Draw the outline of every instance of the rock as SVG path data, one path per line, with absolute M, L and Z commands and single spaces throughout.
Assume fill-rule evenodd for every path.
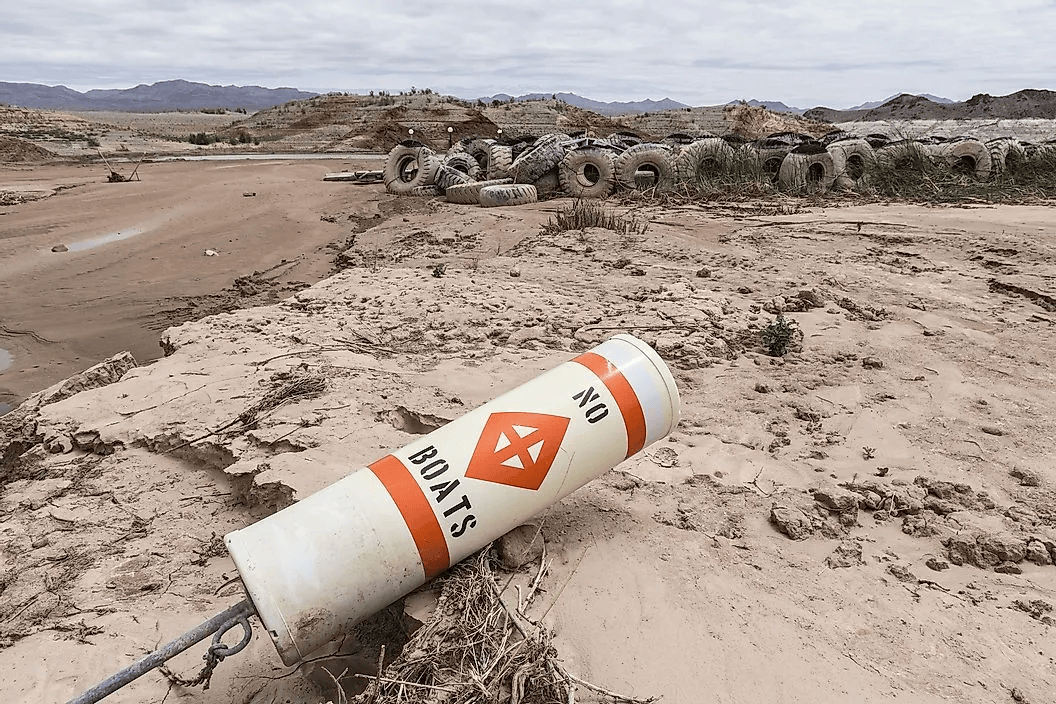
M 1027 541 L 1021 537 L 1008 533 L 982 533 L 968 536 L 962 535 L 952 536 L 945 541 L 950 562 L 958 566 L 968 564 L 987 569 L 1004 564 L 1021 562 L 1026 557 Z
M 918 580 L 909 569 L 907 566 L 898 563 L 894 563 L 888 566 L 887 571 L 890 574 L 901 582 L 909 582 L 916 583 Z
M 514 266 L 509 272 L 509 276 L 513 278 L 517 278 L 521 276 L 521 271 L 519 266 Z
M 1038 525 L 1040 519 L 1037 513 L 1028 507 L 1021 504 L 1014 504 L 1005 511 L 1004 515 L 1015 522 L 1028 527 L 1032 527 Z
M 699 278 L 708 278 L 712 275 L 710 269 L 706 268 L 702 268 L 696 271 L 695 276 Z
M 861 359 L 862 366 L 867 369 L 878 369 L 883 368 L 884 364 L 882 360 L 874 357 L 867 356 Z
M 883 498 L 880 494 L 870 490 L 866 490 L 862 495 L 861 504 L 870 510 L 875 510 L 880 508 Z
M 813 522 L 808 515 L 797 507 L 781 504 L 774 504 L 771 509 L 769 520 L 783 533 L 793 540 L 804 540 L 815 532 Z
M 1004 562 L 1019 563 L 1025 558 L 1027 545 L 1024 539 L 1009 533 L 984 533 L 977 538 L 977 543 L 983 557 L 994 564 Z
M 928 496 L 924 501 L 924 508 L 932 511 L 940 516 L 944 516 L 957 511 L 962 509 L 962 507 L 952 502 L 943 500 L 933 496 Z
M 547 332 L 542 326 L 532 326 L 517 330 L 510 334 L 507 343 L 509 346 L 518 347 L 531 340 L 539 340 L 546 336 Z
M 757 382 L 754 387 L 754 390 L 759 393 L 763 393 L 764 394 L 772 392 L 772 387 L 767 384 L 763 382 Z
M 1001 429 L 995 426 L 982 426 L 980 429 L 983 433 L 995 436 L 1002 436 L 1006 433 Z
M 219 253 L 216 250 L 208 249 L 204 251 L 204 256 L 218 256 Z
M 95 444 L 99 439 L 99 432 L 92 430 L 85 430 L 74 433 L 72 437 L 73 443 L 79 448 L 87 450 L 92 450 Z
M 65 435 L 54 438 L 47 443 L 48 451 L 54 454 L 63 453 L 68 453 L 72 451 L 74 447 L 74 442 L 70 437 Z
M 824 486 L 814 490 L 813 494 L 814 500 L 830 511 L 839 512 L 857 512 L 859 504 L 859 497 L 855 493 L 839 487 L 831 486 Z
M 501 562 L 506 569 L 514 570 L 539 559 L 543 554 L 544 541 L 539 524 L 531 523 L 525 523 L 510 531 L 496 541 L 495 546 Z
M 924 500 L 926 493 L 917 487 L 905 486 L 890 486 L 888 495 L 893 513 L 897 515 L 913 515 L 921 512 L 924 508 Z
M 831 555 L 826 558 L 825 563 L 830 569 L 845 568 L 857 566 L 863 564 L 862 553 L 862 546 L 858 541 L 848 540 L 840 543 Z
M 1006 562 L 994 567 L 994 571 L 1003 574 L 1022 574 L 1022 569 L 1017 564 L 1010 562 Z
M 946 541 L 947 554 L 950 562 L 956 566 L 969 565 L 978 565 L 979 560 L 975 540 L 972 538 L 961 536 L 954 536 Z
M 1021 486 L 1032 487 L 1040 486 L 1041 482 L 1040 474 L 1031 470 L 1018 468 L 1014 468 L 1010 471 L 1010 475 L 1014 478 L 1018 479 Z
M 809 290 L 801 290 L 797 295 L 798 298 L 806 303 L 809 308 L 819 308 L 824 306 L 824 301 L 820 294 L 815 290 L 811 289 Z
M 56 253 L 60 253 L 69 251 L 67 246 L 63 244 L 59 244 L 52 247 L 51 251 Z
M 925 565 L 930 569 L 934 571 L 941 571 L 949 569 L 950 564 L 946 561 L 935 557 L 930 557 L 925 561 Z
M 1039 566 L 1046 566 L 1054 564 L 1052 558 L 1044 543 L 1036 540 L 1031 540 L 1027 545 L 1025 553 L 1025 560 Z

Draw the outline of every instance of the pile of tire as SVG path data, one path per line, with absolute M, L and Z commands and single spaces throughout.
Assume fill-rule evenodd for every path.
M 763 175 L 777 187 L 788 192 L 824 192 L 831 189 L 854 191 L 867 187 L 875 168 L 920 169 L 930 164 L 940 166 L 981 181 L 1002 174 L 1014 176 L 1031 156 L 1045 155 L 1048 161 L 1056 161 L 1056 144 L 1031 145 L 1009 137 L 983 141 L 967 137 L 900 140 L 881 134 L 858 135 L 836 130 L 817 139 L 802 133 L 782 132 L 751 142 L 709 135 L 673 134 L 653 143 L 629 132 L 617 132 L 604 139 L 587 132 L 495 139 L 473 136 L 457 143 L 441 155 L 420 142 L 403 141 L 390 151 L 382 177 L 389 192 L 399 195 L 445 197 L 449 202 L 489 207 L 530 203 L 546 197 L 567 196 L 582 199 L 602 199 L 621 189 L 663 193 L 687 185 L 692 187 L 718 181 L 744 167 Z

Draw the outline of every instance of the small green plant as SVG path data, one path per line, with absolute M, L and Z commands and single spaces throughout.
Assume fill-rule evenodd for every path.
M 795 320 L 786 319 L 783 315 L 779 314 L 776 319 L 760 331 L 762 341 L 770 356 L 784 356 L 790 349 L 797 335 L 801 334 L 798 324 Z

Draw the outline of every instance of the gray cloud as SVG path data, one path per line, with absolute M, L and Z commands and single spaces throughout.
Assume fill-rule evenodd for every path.
M 715 0 L 705 6 L 662 0 L 586 0 L 570 5 L 553 1 L 393 0 L 387 2 L 176 0 L 162 6 L 128 0 L 41 1 L 7 6 L 0 30 L 0 80 L 67 85 L 76 89 L 117 88 L 175 78 L 213 83 L 288 86 L 323 92 L 424 87 L 468 97 L 507 93 L 570 91 L 605 101 L 669 97 L 699 106 L 741 97 L 779 100 L 804 107 L 822 104 L 840 107 L 904 91 L 933 93 L 960 100 L 978 92 L 1004 94 L 1027 87 L 1052 89 L 1056 55 L 1049 38 L 1056 33 L 1056 6 L 1043 0 L 936 2 L 904 0 L 816 1 Z

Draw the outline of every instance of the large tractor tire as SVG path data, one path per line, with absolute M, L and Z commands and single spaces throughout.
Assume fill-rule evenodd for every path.
M 547 172 L 557 167 L 563 158 L 565 153 L 562 143 L 568 139 L 566 135 L 550 134 L 539 138 L 532 147 L 520 154 L 511 165 L 510 174 L 515 183 L 528 184 L 533 184 L 537 181 Z
M 778 183 L 784 190 L 792 192 L 825 192 L 833 185 L 835 178 L 835 171 L 832 157 L 826 150 L 816 153 L 805 153 L 793 151 L 786 155 L 779 170 Z
M 420 197 L 436 197 L 443 194 L 440 188 L 435 185 L 427 185 L 425 186 L 417 186 L 411 189 L 406 195 Z
M 735 152 L 728 142 L 718 137 L 710 137 L 695 141 L 682 149 L 675 161 L 679 180 L 695 185 L 705 183 L 727 172 L 734 158 Z
M 478 162 L 470 153 L 460 150 L 450 150 L 443 158 L 444 165 L 459 171 L 467 175 L 470 179 L 475 180 L 479 178 L 482 170 Z
M 520 205 L 537 202 L 538 196 L 535 186 L 528 184 L 510 184 L 506 185 L 487 186 L 482 188 L 479 194 L 480 206 L 485 207 L 494 207 Z
M 533 184 L 536 188 L 537 194 L 539 198 L 548 197 L 555 197 L 563 194 L 562 185 L 559 173 L 559 167 L 555 167 L 546 173 Z
M 931 145 L 927 145 L 915 140 L 896 140 L 874 150 L 878 167 L 885 169 L 892 169 L 898 171 L 906 171 L 921 172 L 928 168 L 932 159 L 932 152 Z
M 488 166 L 486 174 L 488 180 L 510 178 L 510 170 L 513 160 L 513 149 L 511 146 L 494 143 L 489 146 Z
M 611 195 L 615 187 L 616 179 L 613 155 L 610 150 L 592 147 L 569 151 L 561 161 L 558 172 L 562 189 L 567 194 L 576 198 L 603 199 Z
M 456 185 L 472 182 L 471 178 L 463 172 L 449 166 L 441 164 L 437 169 L 434 182 L 443 194 L 449 188 Z
M 857 138 L 832 141 L 826 148 L 832 159 L 835 176 L 835 187 L 845 190 L 855 190 L 867 185 L 869 175 L 875 166 L 875 154 L 873 149 L 866 140 Z
M 433 183 L 436 171 L 441 162 L 434 152 L 426 147 L 414 147 L 399 145 L 390 151 L 383 172 L 383 180 L 389 193 L 404 195 L 410 194 L 411 190 L 420 186 L 427 186 Z
M 655 188 L 659 192 L 669 191 L 674 187 L 677 176 L 676 166 L 669 149 L 662 145 L 651 143 L 642 143 L 629 148 L 615 158 L 616 183 L 623 188 L 631 190 L 641 190 L 637 184 L 646 182 L 638 172 L 651 174 L 647 188 Z
M 1016 176 L 1024 167 L 1027 157 L 1027 151 L 1017 139 L 1009 137 L 990 139 L 986 144 L 990 153 L 991 161 L 991 171 L 993 175 L 1006 175 L 1012 177 Z
M 467 183 L 454 185 L 446 189 L 445 194 L 448 201 L 454 203 L 471 205 L 480 203 L 480 192 L 482 188 L 490 186 L 506 185 L 512 183 L 512 179 L 506 178 Z
M 969 176 L 979 181 L 984 181 L 989 178 L 992 170 L 992 162 L 990 152 L 986 145 L 976 139 L 961 139 L 943 143 L 937 155 L 951 171 Z

